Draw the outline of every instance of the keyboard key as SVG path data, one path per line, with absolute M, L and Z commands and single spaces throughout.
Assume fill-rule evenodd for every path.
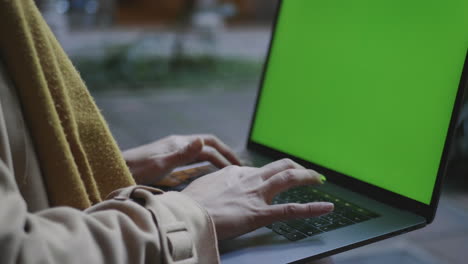
M 318 218 L 311 218 L 306 221 L 308 225 L 312 226 L 316 228 L 322 227 L 328 225 L 329 225 L 333 222 L 328 221 L 324 219 Z
M 330 222 L 333 222 L 342 218 L 338 213 L 334 212 L 329 214 L 328 214 L 320 217 L 320 218 Z
M 303 219 L 299 219 L 301 220 L 291 220 L 286 222 L 282 222 L 308 236 L 312 236 L 319 233 L 323 233 L 320 230 L 312 226 L 307 224 Z
M 320 191 L 311 187 L 299 187 L 286 192 L 284 192 L 275 197 L 272 203 L 275 204 L 280 204 L 293 202 L 296 203 L 304 203 L 316 201 L 327 201 L 335 203 L 335 212 L 320 217 L 312 218 L 291 220 L 272 224 L 270 227 L 273 231 L 287 238 L 292 241 L 296 241 L 302 239 L 307 236 L 311 236 L 346 226 L 365 221 L 372 218 L 378 217 L 379 215 L 366 209 L 349 202 L 343 200 L 330 194 Z
M 279 234 L 283 235 L 289 233 L 295 232 L 296 230 L 282 223 L 275 223 L 273 224 L 272 225 L 272 230 Z
M 354 223 L 349 220 L 343 218 L 339 220 L 330 225 L 325 226 L 318 228 L 324 232 L 330 231 L 335 229 L 347 226 L 352 224 Z
M 344 217 L 356 223 L 362 222 L 370 219 L 369 217 L 352 212 L 346 212 L 346 213 L 342 215 Z
M 316 228 L 314 228 L 310 226 L 308 226 L 307 229 L 306 229 L 302 232 L 308 236 L 314 236 L 314 235 L 322 233 L 322 231 Z
M 305 228 L 306 228 L 304 221 L 300 220 L 290 220 L 282 223 L 286 224 L 288 226 L 300 231 L 301 231 Z
M 353 223 L 355 223 L 350 220 L 343 218 L 342 218 L 339 220 L 334 222 L 334 224 L 340 225 L 341 226 L 345 226 L 353 224 Z
M 289 233 L 282 235 L 291 241 L 295 241 L 303 239 L 307 237 L 307 236 L 299 232 L 292 232 L 294 233 Z
M 334 224 L 326 226 L 320 228 L 321 231 L 326 232 L 331 231 L 345 226 L 347 225 L 343 225 L 336 223 L 334 223 Z
M 277 223 L 275 223 L 271 224 L 271 229 L 276 232 L 277 230 L 278 232 L 276 233 L 287 233 L 281 229 L 279 228 L 284 224 L 279 222 Z
M 370 211 L 363 208 L 359 208 L 355 211 L 361 215 L 367 216 L 367 217 L 371 218 L 375 218 L 379 216 L 379 215 L 375 213 Z

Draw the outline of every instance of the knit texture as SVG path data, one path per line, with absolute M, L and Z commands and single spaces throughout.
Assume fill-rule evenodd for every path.
M 99 202 L 115 189 L 135 185 L 134 181 L 106 124 L 80 76 L 43 19 L 33 0 L 0 0 L 0 51 L 8 72 L 13 81 L 22 105 L 23 114 L 30 130 L 40 163 L 51 206 L 68 206 L 83 209 Z

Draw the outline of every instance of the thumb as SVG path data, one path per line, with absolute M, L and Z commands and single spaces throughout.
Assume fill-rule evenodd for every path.
M 204 143 L 203 139 L 199 137 L 195 137 L 197 138 L 192 139 L 187 145 L 174 152 L 170 153 L 166 158 L 166 161 L 170 164 L 175 167 L 185 165 L 189 163 L 194 162 L 198 157 L 203 149 Z

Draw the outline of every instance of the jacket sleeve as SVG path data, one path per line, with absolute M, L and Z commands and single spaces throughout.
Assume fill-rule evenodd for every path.
M 213 224 L 207 212 L 191 199 L 179 193 L 163 193 L 156 189 L 137 186 L 116 191 L 110 195 L 110 199 L 83 211 L 67 208 L 52 208 L 36 214 L 28 213 L 24 201 L 17 188 L 7 164 L 0 158 L 0 263 L 150 263 L 219 263 L 217 241 Z

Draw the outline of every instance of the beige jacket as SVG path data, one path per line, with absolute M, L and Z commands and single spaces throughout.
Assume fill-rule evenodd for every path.
M 117 191 L 110 195 L 109 200 L 83 211 L 67 208 L 48 208 L 47 196 L 34 150 L 26 128 L 12 83 L 5 74 L 0 64 L 0 263 L 165 263 L 218 263 L 219 259 L 214 225 L 206 210 L 191 199 L 180 193 L 162 193 L 160 190 L 137 186 Z

